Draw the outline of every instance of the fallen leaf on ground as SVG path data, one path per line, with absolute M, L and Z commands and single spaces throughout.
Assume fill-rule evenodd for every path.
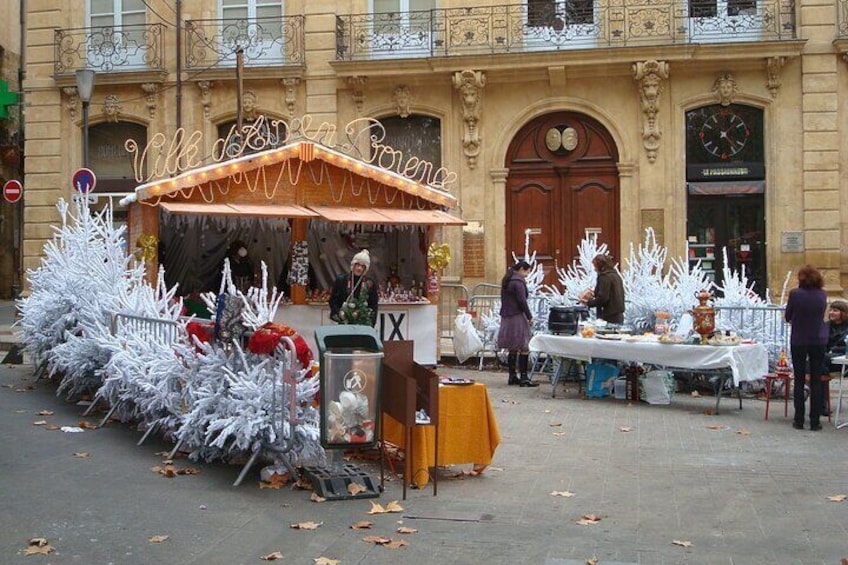
M 403 508 L 397 500 L 388 503 L 385 508 L 385 511 L 391 513 L 403 512 Z
M 339 565 L 341 561 L 331 559 L 324 557 L 314 558 L 315 565 Z
M 583 515 L 581 519 L 576 522 L 577 524 L 582 525 L 590 525 L 595 524 L 601 521 L 601 519 L 599 516 L 592 514 L 586 514 L 588 515 Z
M 691 396 L 694 397 L 700 397 L 700 393 L 696 390 L 695 390 L 691 392 Z
M 381 505 L 372 501 L 371 502 L 371 508 L 368 513 L 369 514 L 379 514 L 386 513 L 385 507 L 384 509 L 382 505 Z
M 488 471 L 501 472 L 505 469 L 502 468 L 493 466 L 489 466 L 487 469 Z
M 82 421 L 78 422 L 77 427 L 84 429 L 94 429 L 97 427 L 96 426 L 84 420 L 80 420 Z
M 592 558 L 587 558 L 585 565 L 598 565 L 599 561 L 597 557 L 590 557 Z
M 702 411 L 702 414 L 707 415 L 714 415 L 714 410 L 708 408 Z
M 48 424 L 47 423 L 47 421 L 43 420 L 38 420 L 40 421 L 35 421 L 34 420 L 33 425 L 39 426 Z
M 364 521 L 358 521 L 351 525 L 350 529 L 358 530 L 363 529 L 370 529 L 373 524 L 373 522 L 362 520 Z
M 619 431 L 624 432 L 630 432 L 634 430 L 634 428 L 626 426 L 623 426 L 619 428 Z
M 752 433 L 748 430 L 744 429 L 740 429 L 735 432 L 737 435 L 748 436 Z
M 835 502 L 842 502 L 848 499 L 848 495 L 841 494 L 839 495 L 827 496 L 828 500 Z
M 168 478 L 173 478 L 179 475 L 193 475 L 201 473 L 200 469 L 192 467 L 179 468 L 172 465 L 167 465 L 163 466 L 157 465 L 150 468 L 151 471 L 162 475 Z
M 283 554 L 279 551 L 274 552 L 260 557 L 261 560 L 271 561 L 283 558 Z
M 269 481 L 260 481 L 260 489 L 269 488 L 275 489 L 279 489 L 287 484 L 289 478 L 288 474 L 283 474 L 275 473 L 271 475 L 271 476 Z
M 551 427 L 558 427 L 562 426 L 562 423 L 560 422 L 552 422 L 548 424 L 550 428 Z
M 307 522 L 294 523 L 289 526 L 294 529 L 307 530 L 315 530 L 323 524 L 323 522 L 305 521 Z
M 149 538 L 149 542 L 154 543 L 162 543 L 171 537 L 168 535 L 155 535 Z
M 409 544 L 407 541 L 400 539 L 396 540 L 392 540 L 388 543 L 383 546 L 389 549 L 397 549 L 408 546 Z
M 413 528 L 405 527 L 400 527 L 395 530 L 399 533 L 404 534 L 411 534 L 418 533 L 418 530 Z
M 348 483 L 347 490 L 351 496 L 355 496 L 358 494 L 367 490 L 365 487 L 355 482 Z
M 42 410 L 38 412 L 37 415 L 42 416 L 50 416 L 54 415 L 54 411 L 48 410 Z
M 75 457 L 80 458 L 88 458 L 90 457 L 90 453 L 88 452 L 76 452 L 72 455 Z
M 561 432 L 553 432 L 553 435 L 559 437 L 567 435 L 565 434 L 567 433 L 563 431 Z
M 390 543 L 392 540 L 383 536 L 373 535 L 375 536 L 368 536 L 362 539 L 368 543 L 373 543 L 379 545 L 384 545 Z
M 47 555 L 54 551 L 54 549 L 48 542 L 46 538 L 31 538 L 28 545 L 23 551 L 24 555 Z
M 48 425 L 44 427 L 44 429 L 53 431 L 56 430 L 60 429 L 60 427 L 56 425 Z
M 315 492 L 312 492 L 310 499 L 313 502 L 317 503 L 321 503 L 326 501 L 326 497 L 322 497 Z
M 707 429 L 714 430 L 722 430 L 726 429 L 726 426 L 719 424 L 711 424 L 706 426 Z
M 574 495 L 575 494 L 569 491 L 553 491 L 549 494 L 552 496 L 567 497 L 573 497 Z
M 684 547 L 689 547 L 693 546 L 693 542 L 686 540 L 673 540 L 671 544 L 676 545 Z
M 310 480 L 302 476 L 293 483 L 291 488 L 294 490 L 313 490 L 313 486 Z

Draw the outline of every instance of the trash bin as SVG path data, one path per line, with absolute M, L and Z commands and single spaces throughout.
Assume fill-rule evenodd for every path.
M 314 331 L 320 359 L 320 390 L 321 444 L 326 449 L 342 449 L 373 446 L 378 441 L 379 420 L 381 412 L 380 401 L 381 375 L 383 355 L 382 344 L 374 327 L 358 325 L 320 326 Z

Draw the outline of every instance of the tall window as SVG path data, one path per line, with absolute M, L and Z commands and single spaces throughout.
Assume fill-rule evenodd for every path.
M 409 12 L 420 12 L 429 11 L 435 8 L 435 0 L 373 0 L 373 11 L 376 15 L 375 33 L 384 34 L 401 34 L 403 29 L 413 33 L 423 31 L 430 32 L 429 22 L 430 16 L 422 14 L 411 16 Z
M 137 67 L 144 65 L 144 37 L 145 31 L 143 27 L 146 22 L 146 8 L 143 0 L 90 0 L 88 6 L 88 17 L 89 25 L 93 30 L 86 47 L 86 58 L 88 65 L 96 68 Z
M 267 18 L 278 18 L 282 16 L 283 12 L 283 5 L 281 0 L 220 0 L 221 18 L 227 20 L 253 20 Z
M 533 27 L 552 28 L 558 31 L 562 29 L 567 25 L 588 24 L 594 24 L 594 11 L 593 0 L 527 0 L 527 21 L 529 26 Z
M 757 4 L 756 0 L 688 0 L 690 18 L 719 18 L 747 16 L 753 16 L 757 14 Z
M 283 47 L 285 43 L 283 20 L 283 0 L 219 0 L 219 11 L 221 19 L 220 47 L 223 60 L 232 63 L 236 61 L 236 51 L 240 48 L 244 51 L 245 65 L 261 65 L 284 59 Z

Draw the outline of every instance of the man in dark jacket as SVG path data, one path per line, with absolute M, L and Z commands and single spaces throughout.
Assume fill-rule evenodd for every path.
M 589 290 L 581 297 L 581 301 L 589 307 L 595 307 L 597 317 L 609 323 L 620 324 L 624 323 L 625 299 L 622 279 L 614 269 L 611 259 L 606 255 L 599 254 L 593 258 L 592 263 L 597 273 L 597 282 L 594 290 Z

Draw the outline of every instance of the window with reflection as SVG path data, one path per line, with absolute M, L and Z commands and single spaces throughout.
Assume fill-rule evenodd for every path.
M 389 146 L 398 151 L 402 151 L 405 159 L 413 156 L 432 163 L 434 171 L 441 167 L 441 124 L 440 119 L 434 117 L 414 114 L 405 118 L 398 116 L 386 117 L 379 120 L 385 129 L 385 138 L 381 143 Z M 378 133 L 378 128 L 374 127 L 373 135 Z
M 594 24 L 594 0 L 527 0 L 527 22 L 530 27 L 552 28 L 557 31 L 563 29 L 565 25 Z
M 239 132 L 236 119 L 221 123 L 217 126 L 217 135 L 220 142 L 216 143 L 215 159 L 221 159 L 221 149 L 225 153 L 224 158 L 228 159 L 241 155 L 254 153 L 283 146 L 287 136 L 287 125 L 283 120 L 266 116 L 261 116 L 253 120 L 243 120 L 241 132 Z

